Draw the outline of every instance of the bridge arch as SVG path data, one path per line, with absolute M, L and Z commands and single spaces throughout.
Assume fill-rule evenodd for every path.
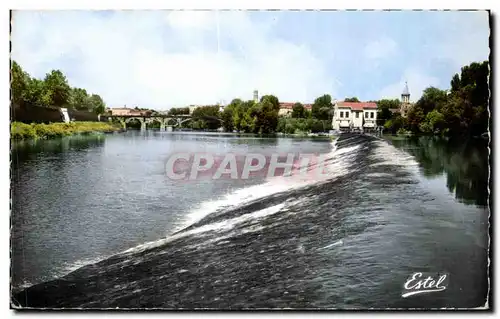
M 160 130 L 164 130 L 166 125 L 165 124 L 165 119 L 161 117 L 148 117 L 150 118 L 145 118 L 145 124 L 147 128 L 159 128 Z

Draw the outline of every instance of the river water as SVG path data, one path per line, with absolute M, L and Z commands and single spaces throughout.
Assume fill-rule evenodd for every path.
M 12 282 L 15 304 L 32 307 L 163 308 L 301 308 L 476 307 L 485 305 L 488 288 L 488 150 L 483 140 L 457 144 L 435 138 L 379 138 L 357 135 L 344 135 L 334 142 L 327 139 L 264 138 L 226 134 L 154 132 L 147 131 L 101 136 L 73 137 L 56 140 L 13 144 L 12 154 Z M 249 179 L 206 179 L 174 181 L 166 177 L 165 164 L 170 155 L 181 152 L 218 154 L 238 154 L 309 153 L 322 154 L 327 158 L 328 174 L 322 178 L 301 180 L 253 176 Z M 450 274 L 446 291 L 407 298 L 400 298 L 407 277 L 418 271 Z

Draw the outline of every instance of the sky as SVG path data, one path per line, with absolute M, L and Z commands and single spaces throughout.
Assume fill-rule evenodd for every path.
M 460 72 L 461 67 L 472 62 L 487 60 L 490 54 L 488 12 L 446 11 L 172 11 L 153 10 L 145 11 L 124 11 L 15 11 L 12 18 L 11 57 L 31 76 L 42 78 L 53 69 L 59 69 L 65 74 L 71 86 L 84 88 L 90 93 L 99 94 L 109 107 L 135 106 L 159 110 L 190 105 L 229 103 L 233 98 L 252 99 L 253 90 L 258 89 L 259 95 L 274 94 L 283 102 L 312 103 L 316 97 L 327 94 L 338 100 L 355 96 L 364 101 L 386 98 L 399 98 L 407 80 L 413 102 L 419 99 L 424 89 L 430 86 L 448 90 L 453 74 Z

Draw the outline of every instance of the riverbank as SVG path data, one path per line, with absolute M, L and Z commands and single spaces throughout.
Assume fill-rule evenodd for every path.
M 37 123 L 27 124 L 19 122 L 12 122 L 10 130 L 11 139 L 19 140 L 30 139 L 46 139 L 67 136 L 77 134 L 99 133 L 103 133 L 120 131 L 122 129 L 115 124 L 103 122 L 81 122 L 61 123 L 39 124 Z

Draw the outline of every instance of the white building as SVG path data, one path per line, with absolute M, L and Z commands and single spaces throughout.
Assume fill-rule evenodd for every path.
M 373 102 L 334 102 L 334 111 L 332 121 L 332 128 L 335 130 L 343 130 L 357 128 L 366 131 L 375 129 L 377 117 L 377 105 Z

